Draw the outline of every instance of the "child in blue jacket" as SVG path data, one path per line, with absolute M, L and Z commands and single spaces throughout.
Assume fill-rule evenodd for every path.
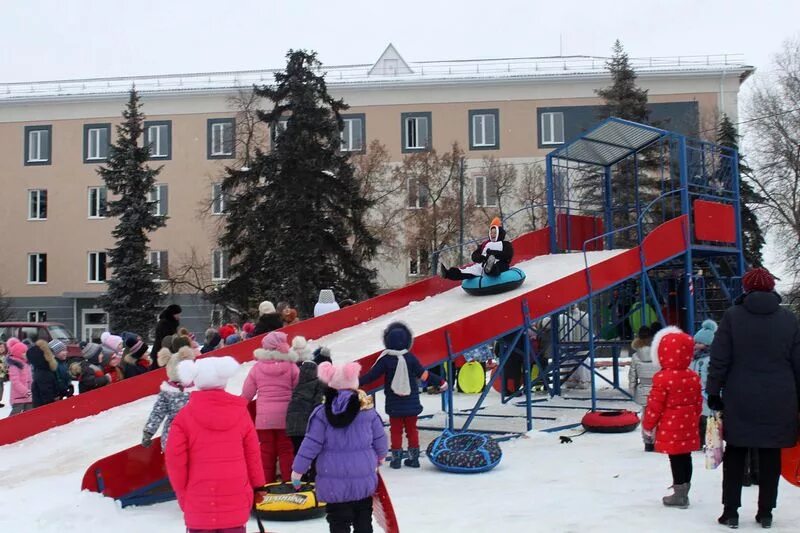
M 391 453 L 390 468 L 401 469 L 401 462 L 409 467 L 419 468 L 419 436 L 417 426 L 417 418 L 423 409 L 419 399 L 418 380 L 440 383 L 439 390 L 444 392 L 447 388 L 447 382 L 440 377 L 424 369 L 418 359 L 410 351 L 413 341 L 413 335 L 408 326 L 400 322 L 394 322 L 387 327 L 383 335 L 385 348 L 373 367 L 359 379 L 361 386 L 371 383 L 381 377 L 384 377 L 384 391 L 386 398 L 385 410 L 390 418 Z M 408 458 L 402 462 L 403 451 L 402 446 L 404 429 L 408 442 Z

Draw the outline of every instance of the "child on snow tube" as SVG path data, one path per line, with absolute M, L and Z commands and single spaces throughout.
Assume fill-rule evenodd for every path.
M 451 280 L 465 280 L 485 275 L 492 276 L 498 276 L 509 269 L 513 256 L 513 247 L 511 242 L 505 240 L 506 234 L 499 217 L 495 217 L 491 222 L 489 232 L 489 240 L 482 242 L 472 254 L 473 264 L 463 268 L 454 267 L 446 268 L 444 264 L 440 264 L 440 273 L 443 278 Z

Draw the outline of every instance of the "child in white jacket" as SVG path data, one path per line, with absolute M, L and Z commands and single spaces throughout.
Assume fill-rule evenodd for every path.
M 656 328 L 652 326 L 642 326 L 639 330 L 631 345 L 633 351 L 629 375 L 629 388 L 635 402 L 641 406 L 645 407 L 652 388 L 653 377 L 660 369 L 658 362 L 653 360 L 651 352 L 651 345 L 655 331 L 661 328 Z M 643 436 L 645 451 L 654 452 L 654 443 L 651 437 Z

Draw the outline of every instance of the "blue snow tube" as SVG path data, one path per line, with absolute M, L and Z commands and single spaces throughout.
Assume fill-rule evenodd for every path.
M 441 470 L 454 473 L 477 473 L 489 471 L 499 463 L 502 457 L 502 452 L 497 442 L 487 435 L 474 432 L 462 432 L 456 433 L 446 429 L 442 434 L 429 444 L 426 453 L 430 461 Z
M 469 294 L 478 296 L 496 294 L 512 290 L 520 286 L 524 281 L 526 277 L 524 272 L 517 268 L 511 268 L 497 276 L 491 276 L 485 275 L 478 277 L 467 279 L 462 281 L 462 288 Z

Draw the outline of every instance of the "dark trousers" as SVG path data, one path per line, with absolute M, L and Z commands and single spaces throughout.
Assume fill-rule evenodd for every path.
M 372 496 L 364 499 L 355 501 L 338 503 L 328 503 L 326 506 L 327 520 L 329 524 L 330 533 L 373 533 L 372 522 Z
M 705 450 L 706 437 L 708 417 L 706 416 L 701 416 L 699 425 L 700 439 L 700 450 Z
M 761 448 L 759 449 L 751 449 L 751 453 L 757 453 L 759 465 L 758 479 L 759 483 L 759 493 L 758 504 L 759 512 L 769 512 L 776 507 L 777 494 L 781 468 L 781 449 Z M 748 448 L 739 447 L 727 444 L 723 459 L 723 504 L 726 509 L 738 509 L 741 505 L 741 493 L 745 475 L 745 470 L 748 453 Z
M 693 469 L 691 454 L 681 454 L 679 455 L 669 455 L 670 463 L 673 479 L 673 485 L 682 485 L 691 482 Z

